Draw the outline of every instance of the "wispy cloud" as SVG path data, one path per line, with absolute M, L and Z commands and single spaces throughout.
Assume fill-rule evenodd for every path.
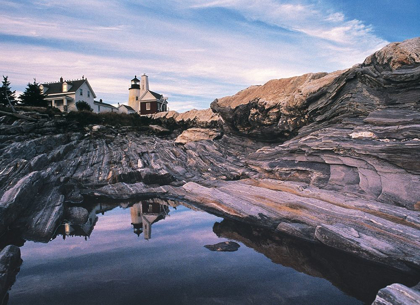
M 313 1 L 293 3 L 297 1 L 286 1 L 264 0 L 257 1 L 247 0 L 216 1 L 208 3 L 200 0 L 189 0 L 190 8 L 196 8 L 223 7 L 240 12 L 243 16 L 252 21 L 258 21 L 290 30 L 303 33 L 309 36 L 332 42 L 351 46 L 356 50 L 361 48 L 365 50 L 375 50 L 388 42 L 378 37 L 374 34 L 372 26 L 364 24 L 362 21 L 354 19 L 347 19 L 342 12 L 331 11 L 322 6 L 321 1 L 318 1 L 316 6 Z
M 360 20 L 350 19 L 342 12 L 324 7 L 321 1 L 315 1 L 231 0 L 202 1 L 198 0 L 172 1 L 129 1 L 122 3 L 115 0 L 97 1 L 72 0 L 63 2 L 40 0 L 34 3 L 27 1 L 18 6 L 14 2 L 4 1 L 5 9 L 0 14 L 0 35 L 5 38 L 0 44 L 2 73 L 9 76 L 13 86 L 22 91 L 27 83 L 34 77 L 39 81 L 52 81 L 60 77 L 75 78 L 87 76 L 98 97 L 112 103 L 127 101 L 129 81 L 136 74 L 148 73 L 152 90 L 168 95 L 171 109 L 186 111 L 189 107 L 205 108 L 216 98 L 231 94 L 250 85 L 264 83 L 273 78 L 290 77 L 308 72 L 329 71 L 346 68 L 360 61 L 387 42 L 375 35 L 372 27 Z M 78 7 L 78 13 L 74 12 L 73 7 Z

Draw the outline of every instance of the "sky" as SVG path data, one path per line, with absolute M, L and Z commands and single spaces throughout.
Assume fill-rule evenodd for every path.
M 40 83 L 58 81 L 61 76 L 66 80 L 87 78 L 98 99 L 111 104 L 127 103 L 131 78 L 146 73 L 149 77 L 150 89 L 168 97 L 169 109 L 183 112 L 192 109 L 206 109 L 214 99 L 233 94 L 252 85 L 261 85 L 272 79 L 284 78 L 312 72 L 329 72 L 348 68 L 363 61 L 366 57 L 387 44 L 420 36 L 420 0 L 412 0 L 201 0 L 71 0 L 67 1 L 37 0 L 0 0 L 0 75 L 8 76 L 12 89 L 19 93 L 23 92 L 27 84 L 35 80 Z

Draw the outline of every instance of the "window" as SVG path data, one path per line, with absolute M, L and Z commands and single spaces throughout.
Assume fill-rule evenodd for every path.
M 136 102 L 138 100 L 138 96 L 136 96 Z
M 90 97 L 90 91 L 87 91 L 87 96 Z
M 83 89 L 79 89 L 79 92 L 82 97 L 83 95 Z
M 146 103 L 146 110 L 151 110 L 151 103 Z

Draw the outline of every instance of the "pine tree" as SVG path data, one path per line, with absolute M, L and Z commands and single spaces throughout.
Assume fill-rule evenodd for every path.
M 76 107 L 78 110 L 79 111 L 86 111 L 93 112 L 93 109 L 92 108 L 87 102 L 83 101 L 79 101 L 77 102 L 76 103 Z
M 8 76 L 3 76 L 2 87 L 1 85 L 0 92 L 0 104 L 9 105 L 7 98 L 9 99 L 11 104 L 14 105 L 16 104 L 16 100 L 15 91 L 11 91 L 10 84 L 10 83 L 8 80 Z
M 23 94 L 22 93 L 19 97 L 22 103 L 26 105 L 35 106 L 46 107 L 47 105 L 47 101 L 45 101 L 45 95 L 41 93 L 41 91 L 39 87 L 39 84 L 34 80 L 33 84 L 29 83 L 28 84 Z

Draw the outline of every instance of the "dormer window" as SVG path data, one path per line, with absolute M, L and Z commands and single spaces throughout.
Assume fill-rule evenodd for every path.
M 64 82 L 62 85 L 62 90 L 63 92 L 67 92 L 68 90 L 68 86 L 67 82 Z
M 83 89 L 79 89 L 79 92 L 80 96 L 83 96 Z
M 41 94 L 44 94 L 44 87 L 42 84 L 39 86 Z

